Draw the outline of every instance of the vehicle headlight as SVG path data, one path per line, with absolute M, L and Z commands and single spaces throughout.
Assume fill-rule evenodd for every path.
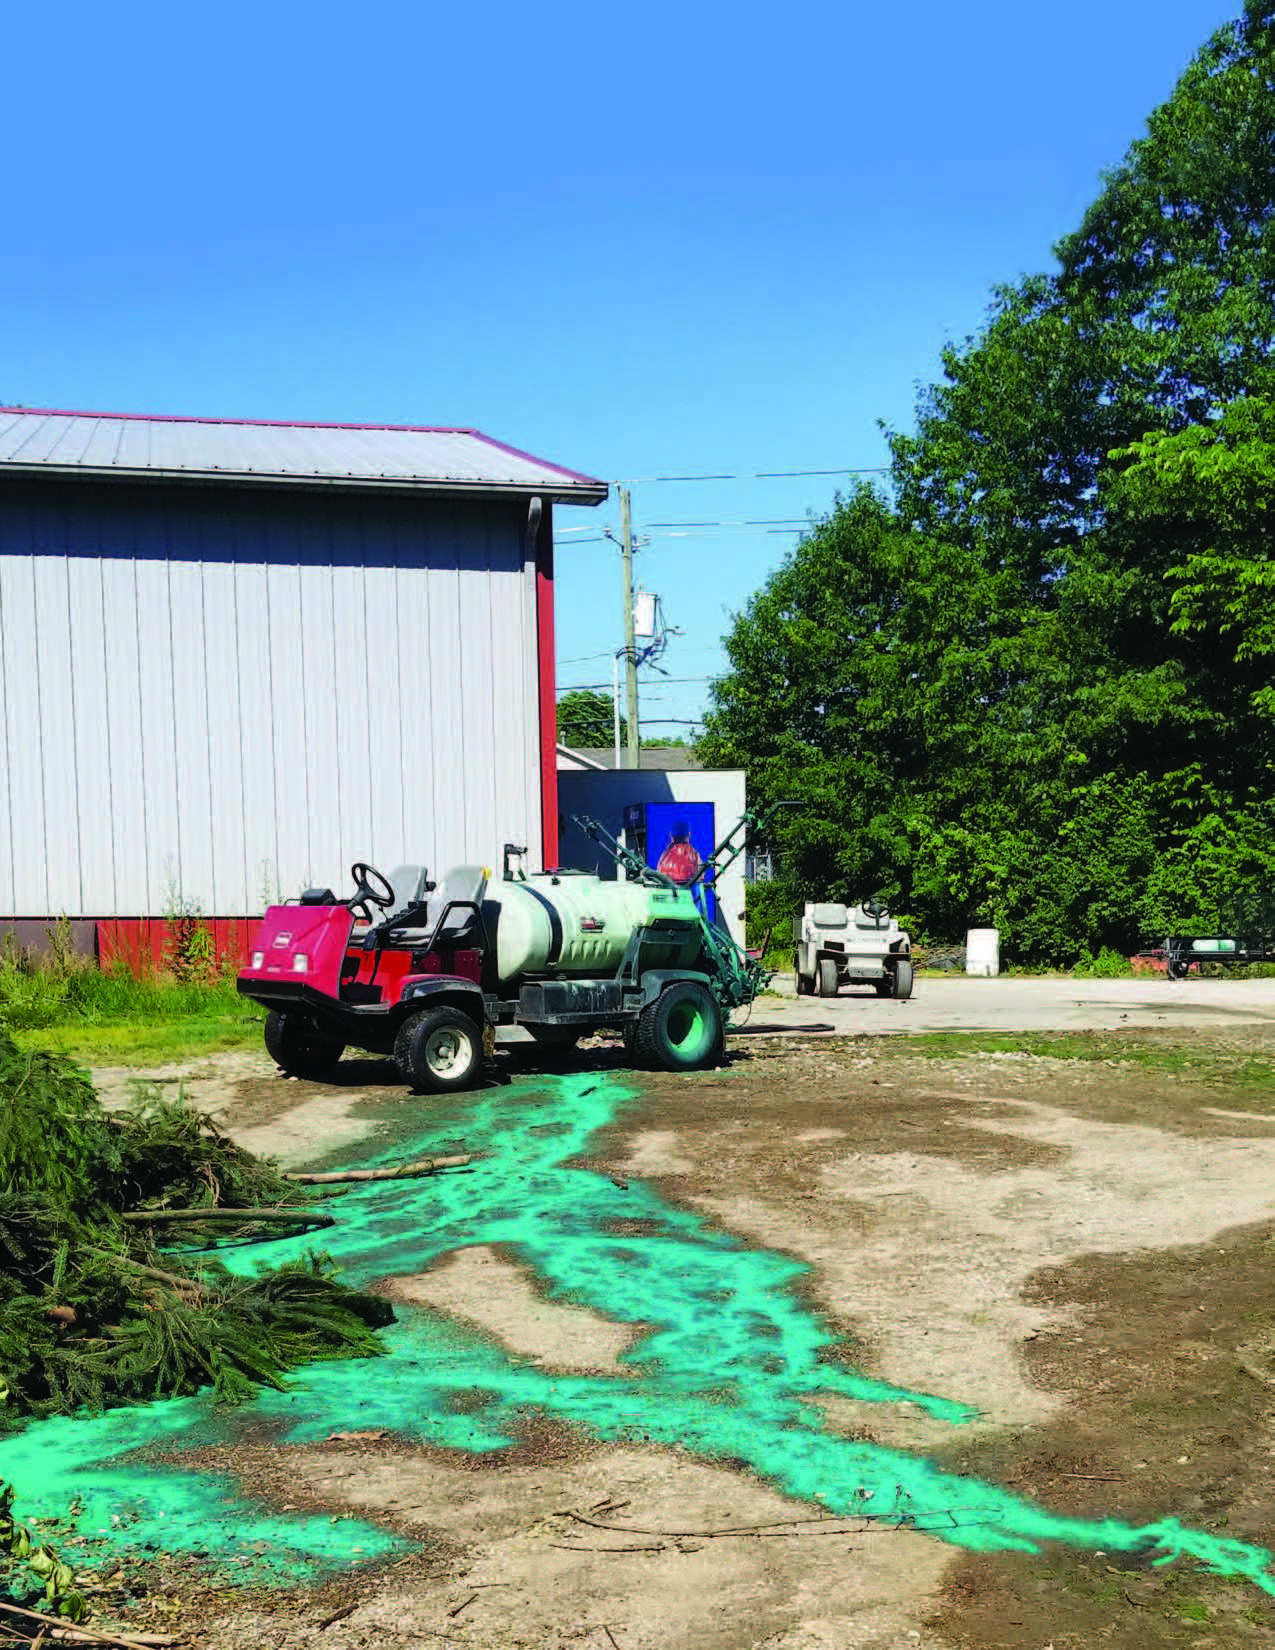
M 308 958 L 307 954 L 298 952 L 294 955 L 292 967 L 294 972 L 304 972 L 308 971 Z

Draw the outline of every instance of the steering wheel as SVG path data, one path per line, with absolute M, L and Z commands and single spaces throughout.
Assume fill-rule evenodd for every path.
M 351 868 L 351 875 L 356 885 L 355 897 L 349 902 L 351 907 L 369 902 L 384 910 L 394 903 L 394 889 L 384 875 L 365 862 L 355 862 Z

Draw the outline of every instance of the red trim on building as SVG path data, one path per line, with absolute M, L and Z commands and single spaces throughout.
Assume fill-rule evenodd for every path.
M 538 662 L 541 772 L 541 863 L 544 868 L 556 868 L 558 861 L 559 828 L 558 824 L 556 686 L 554 613 L 552 505 L 546 500 L 539 526 L 536 544 L 536 611 Z
M 171 921 L 162 917 L 96 919 L 98 963 L 103 968 L 119 967 L 137 975 L 173 971 L 176 938 Z M 261 918 L 253 916 L 234 918 L 211 917 L 198 919 L 211 935 L 213 951 L 217 966 L 238 969 L 248 962 L 252 940 Z

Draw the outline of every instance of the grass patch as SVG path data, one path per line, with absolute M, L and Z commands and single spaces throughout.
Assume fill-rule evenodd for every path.
M 1164 1075 L 1252 1090 L 1275 1090 L 1275 1063 L 1243 1054 L 1228 1054 L 1219 1050 L 1167 1045 L 1153 1040 L 1135 1040 L 1127 1034 L 1095 1033 L 993 1033 L 976 1031 L 923 1033 L 897 1038 L 899 1054 L 942 1060 L 994 1055 L 1025 1056 L 1094 1064 L 1116 1063 Z
M 90 1024 L 72 1022 L 40 1031 L 14 1032 L 14 1040 L 23 1050 L 42 1049 L 66 1055 L 85 1065 L 116 1065 L 145 1067 L 159 1065 L 194 1056 L 240 1049 L 257 1050 L 261 1045 L 263 1015 L 259 1010 L 254 1014 L 194 1014 L 175 1020 L 122 1019 L 114 1022 Z
M 205 979 L 180 981 L 163 976 L 138 977 L 126 971 L 103 971 L 90 964 L 63 968 L 21 965 L 8 957 L 0 962 L 0 1027 L 25 1049 L 40 1048 L 90 1064 L 155 1064 L 201 1054 L 260 1045 L 262 1009 L 238 995 L 232 975 L 215 973 Z
M 1133 1044 L 1125 1039 L 1102 1034 L 1048 1033 L 992 1033 L 976 1031 L 921 1033 L 906 1038 L 909 1051 L 930 1058 L 946 1058 L 976 1055 L 1001 1054 L 1096 1062 L 1115 1060 L 1176 1072 L 1189 1070 L 1196 1062 L 1186 1051 Z

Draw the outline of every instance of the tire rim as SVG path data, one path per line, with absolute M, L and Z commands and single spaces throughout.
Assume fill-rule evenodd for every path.
M 668 1038 L 672 1047 L 682 1052 L 697 1045 L 703 1038 L 706 1018 L 698 1007 L 689 1003 L 675 1005 L 668 1016 L 667 1025 Z
M 466 1070 L 472 1059 L 472 1044 L 464 1032 L 454 1027 L 439 1027 L 427 1038 L 424 1051 L 425 1063 L 433 1076 L 444 1079 L 458 1076 Z

